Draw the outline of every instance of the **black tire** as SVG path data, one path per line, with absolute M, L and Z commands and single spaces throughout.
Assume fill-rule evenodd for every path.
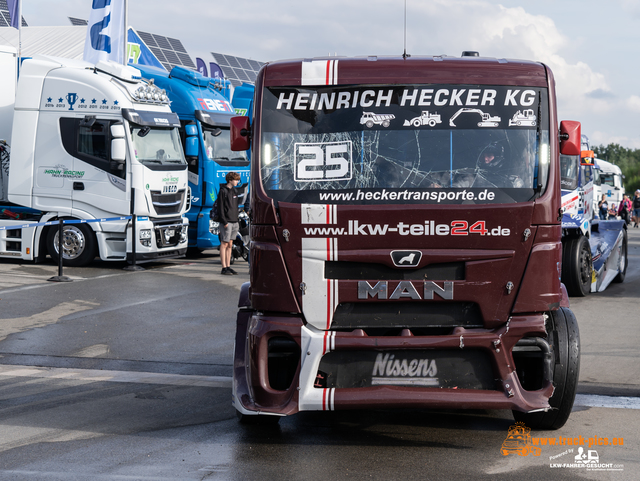
M 274 426 L 278 424 L 280 420 L 281 416 L 273 415 L 246 415 L 239 412 L 241 411 L 236 410 L 236 414 L 240 424 L 247 425 L 251 425 Z
M 617 283 L 623 283 L 626 276 L 626 272 L 628 263 L 628 244 L 627 233 L 626 229 L 623 229 L 623 238 L 622 242 L 620 255 L 619 260 L 619 265 L 618 267 L 619 271 L 618 275 L 614 278 L 612 282 Z
M 553 382 L 555 389 L 549 401 L 551 409 L 546 412 L 525 413 L 513 410 L 514 420 L 523 422 L 530 428 L 547 430 L 552 429 L 558 429 L 565 424 L 571 412 L 575 398 L 579 376 L 580 360 L 580 344 L 578 324 L 573 312 L 567 308 L 562 308 L 551 312 L 547 323 L 548 341 L 553 346 L 555 359 L 553 375 Z
M 585 236 L 580 236 L 563 239 L 562 273 L 561 278 L 567 290 L 569 296 L 580 297 L 584 297 L 589 293 L 591 288 L 592 268 L 592 260 L 589 242 Z
M 249 252 L 247 248 L 243 248 L 242 253 L 242 257 L 244 261 L 248 262 L 249 260 Z
M 97 242 L 93 230 L 86 224 L 65 224 L 63 227 L 63 265 L 71 267 L 80 267 L 85 266 L 92 262 L 96 255 Z M 59 260 L 58 253 L 58 236 L 59 228 L 56 226 L 50 228 L 47 234 L 47 250 L 53 261 L 57 264 Z
M 230 265 L 233 265 L 235 261 L 235 256 L 234 258 L 233 251 L 230 257 Z

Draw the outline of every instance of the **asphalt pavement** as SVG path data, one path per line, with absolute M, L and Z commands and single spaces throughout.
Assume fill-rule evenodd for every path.
M 58 273 L 55 265 L 0 262 L 0 480 L 84 480 L 88 479 L 145 480 L 201 479 L 216 480 L 355 480 L 492 479 L 638 479 L 640 436 L 637 431 L 640 384 L 637 323 L 640 292 L 640 229 L 629 229 L 629 267 L 625 283 L 611 285 L 607 291 L 571 301 L 580 325 L 582 349 L 579 395 L 569 422 L 560 430 L 531 432 L 540 445 L 540 455 L 502 455 L 500 448 L 514 422 L 510 411 L 426 411 L 386 410 L 320 413 L 308 412 L 285 418 L 276 426 L 240 426 L 231 403 L 230 381 L 238 288 L 249 279 L 247 263 L 235 263 L 239 276 L 221 276 L 219 259 L 213 250 L 198 258 L 170 260 L 146 265 L 143 272 L 126 272 L 123 265 L 96 261 L 90 268 L 64 268 L 72 283 L 56 283 L 46 280 Z M 583 438 L 585 455 L 598 456 L 600 470 L 570 467 L 581 446 L 572 443 Z

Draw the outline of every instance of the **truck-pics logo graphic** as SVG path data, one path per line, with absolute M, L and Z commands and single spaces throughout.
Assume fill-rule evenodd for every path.
M 311 143 L 295 143 L 295 165 L 294 180 L 298 182 L 319 181 L 333 181 L 350 180 L 352 176 L 352 144 L 350 140 L 345 142 Z
M 402 250 L 400 251 L 392 251 L 390 254 L 394 265 L 397 267 L 414 267 L 418 266 L 422 256 L 422 251 L 414 251 Z
M 530 433 L 531 429 L 526 427 L 524 423 L 519 422 L 509 427 L 507 437 L 504 441 L 501 448 L 501 453 L 505 456 L 511 453 L 516 453 L 521 456 L 526 456 L 530 454 L 534 456 L 540 456 L 541 452 L 540 448 L 532 445 L 531 437 Z

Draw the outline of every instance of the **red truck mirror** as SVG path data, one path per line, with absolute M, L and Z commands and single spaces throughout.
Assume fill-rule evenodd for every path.
M 250 147 L 250 119 L 246 116 L 239 116 L 230 118 L 230 147 L 232 151 L 247 151 Z
M 564 155 L 581 155 L 581 126 L 580 122 L 574 121 L 562 121 L 560 124 L 560 153 Z

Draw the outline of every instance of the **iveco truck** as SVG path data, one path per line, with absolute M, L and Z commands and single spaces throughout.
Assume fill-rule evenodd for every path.
M 559 275 L 562 267 L 562 224 L 559 154 L 580 154 L 580 123 L 571 121 L 557 123 L 554 75 L 546 65 L 535 62 L 474 57 L 426 56 L 318 58 L 267 63 L 258 74 L 253 120 L 241 116 L 231 120 L 232 150 L 252 149 L 251 224 L 251 278 L 241 289 L 237 316 L 232 401 L 241 421 L 273 420 L 299 412 L 373 408 L 509 409 L 530 428 L 556 429 L 567 421 L 573 404 L 579 372 L 579 332 Z M 364 125 L 359 121 L 367 111 L 388 117 L 389 125 Z M 410 122 L 426 111 L 437 111 L 443 121 L 434 125 Z M 510 122 L 527 111 L 529 122 Z M 479 111 L 492 122 L 478 122 Z
M 106 261 L 132 261 L 134 250 L 138 261 L 181 256 L 186 253 L 188 221 L 184 215 L 189 207 L 189 190 L 187 182 L 187 165 L 179 137 L 180 122 L 176 114 L 171 112 L 167 93 L 150 82 L 142 81 L 138 69 L 109 62 L 101 62 L 95 65 L 73 60 L 37 56 L 22 63 L 15 93 L 15 54 L 12 67 L 8 61 L 2 73 L 2 117 L 0 139 L 6 140 L 8 168 L 3 170 L 3 202 L 0 217 L 0 257 L 38 261 L 48 254 L 58 261 L 58 220 L 77 222 L 64 225 L 62 244 L 64 264 L 72 266 L 87 265 L 97 256 Z M 132 231 L 131 215 L 136 216 L 136 232 Z
M 219 79 L 212 79 L 204 76 L 198 72 L 179 66 L 174 67 L 170 72 L 151 67 L 139 65 L 143 78 L 153 80 L 155 85 L 165 90 L 170 101 L 172 111 L 176 113 L 180 120 L 180 133 L 188 164 L 188 175 L 191 192 L 191 208 L 186 214 L 189 220 L 189 248 L 195 251 L 219 247 L 218 225 L 210 220 L 210 212 L 219 192 L 220 185 L 226 183 L 225 176 L 233 170 L 241 175 L 241 183 L 249 182 L 249 161 L 245 152 L 231 152 L 229 144 L 229 119 L 234 116 L 234 108 L 229 100 L 229 82 Z

